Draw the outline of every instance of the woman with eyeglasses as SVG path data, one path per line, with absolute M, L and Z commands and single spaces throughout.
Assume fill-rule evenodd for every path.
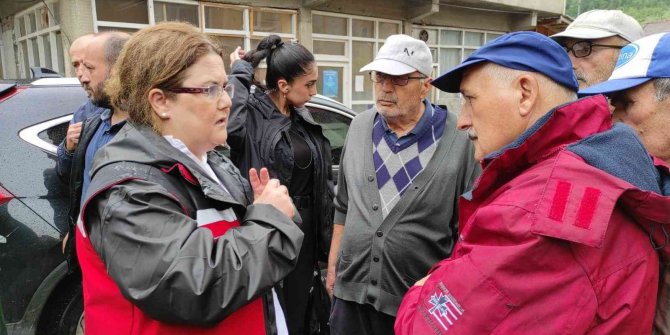
M 220 52 L 205 35 L 189 24 L 172 22 L 158 24 L 135 33 L 125 46 L 116 64 L 107 88 L 114 106 L 128 110 L 129 121 L 113 140 L 99 152 L 91 170 L 92 180 L 77 228 L 77 252 L 82 271 L 87 334 L 287 334 L 285 321 L 273 286 L 293 270 L 304 235 L 292 220 L 294 209 L 286 188 L 275 179 L 270 179 L 266 169 L 249 171 L 249 184 L 229 160 L 213 149 L 226 142 L 228 117 L 234 91 L 228 80 Z
M 326 261 L 332 232 L 333 194 L 330 144 L 323 134 L 320 126 L 314 121 L 305 105 L 316 92 L 318 73 L 314 56 L 303 46 L 297 43 L 283 41 L 275 34 L 261 40 L 256 49 L 247 53 L 239 48 L 230 55 L 231 69 L 230 83 L 235 87 L 228 130 L 232 161 L 242 170 L 265 167 L 270 171 L 270 175 L 288 187 L 289 193 L 302 219 L 301 228 L 305 236 L 296 269 L 283 280 L 283 295 L 290 334 L 312 334 L 327 328 L 326 324 L 329 307 L 325 307 L 325 319 L 309 324 L 314 308 L 330 304 L 320 280 L 317 261 Z M 265 85 L 260 84 L 253 75 L 263 59 L 266 64 Z

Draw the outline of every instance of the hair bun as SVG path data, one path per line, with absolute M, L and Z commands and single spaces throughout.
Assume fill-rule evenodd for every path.
M 279 42 L 275 44 L 270 47 L 270 50 L 273 50 L 279 47 L 283 46 L 284 42 L 280 40 L 281 41 L 277 41 Z

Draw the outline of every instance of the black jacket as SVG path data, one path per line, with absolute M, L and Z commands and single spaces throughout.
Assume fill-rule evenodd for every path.
M 71 160 L 69 171 L 61 171 L 60 166 L 57 166 L 57 170 L 61 179 L 68 182 L 70 195 L 69 200 L 70 202 L 68 214 L 68 231 L 69 237 L 64 251 L 68 264 L 68 268 L 70 272 L 77 268 L 74 232 L 75 225 L 79 216 L 83 182 L 83 174 L 85 163 L 86 150 L 91 140 L 102 122 L 100 113 L 83 121 L 79 141 L 71 157 L 66 158 Z M 58 159 L 57 164 L 59 165 L 68 165 Z
M 229 83 L 235 86 L 235 93 L 233 98 L 228 127 L 228 144 L 231 149 L 231 159 L 244 175 L 252 168 L 267 167 L 272 178 L 278 178 L 283 185 L 290 185 L 294 160 L 289 134 L 292 120 L 279 112 L 271 99 L 259 88 L 252 89 L 254 70 L 249 62 L 241 60 L 233 63 Z M 315 162 L 314 169 L 314 186 L 311 194 L 316 221 L 314 222 L 317 234 L 317 257 L 326 262 L 332 233 L 333 201 L 334 190 L 333 185 L 331 149 L 330 144 L 323 134 L 321 126 L 314 121 L 306 107 L 293 109 L 297 119 L 305 126 L 311 141 L 307 141 L 310 145 Z

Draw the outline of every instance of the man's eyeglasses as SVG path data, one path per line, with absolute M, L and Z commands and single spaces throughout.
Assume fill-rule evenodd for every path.
M 370 78 L 373 82 L 378 83 L 383 83 L 388 77 L 394 85 L 399 86 L 403 86 L 407 85 L 410 79 L 423 79 L 428 78 L 424 76 L 418 77 L 414 77 L 407 75 L 395 76 L 375 71 L 370 71 Z
M 620 50 L 623 46 L 614 45 L 610 45 L 596 44 L 589 41 L 581 41 L 574 43 L 571 47 L 563 46 L 564 50 L 569 53 L 571 50 L 575 58 L 581 58 L 586 57 L 590 55 L 593 47 L 615 48 Z
M 210 99 L 219 99 L 224 91 L 232 99 L 234 95 L 234 86 L 230 84 L 223 86 L 217 85 L 213 85 L 206 87 L 201 87 L 197 88 L 191 87 L 180 87 L 167 90 L 174 93 L 202 94 L 206 94 Z

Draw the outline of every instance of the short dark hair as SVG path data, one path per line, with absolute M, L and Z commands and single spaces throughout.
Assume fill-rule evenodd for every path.
M 105 42 L 104 47 L 104 58 L 107 69 L 111 69 L 118 58 L 125 44 L 129 40 L 130 36 L 128 34 L 120 32 L 106 32 L 103 34 L 110 34 L 110 35 Z
M 254 51 L 248 53 L 244 56 L 244 60 L 250 62 L 255 69 L 263 59 L 266 59 L 267 69 L 265 81 L 267 90 L 277 90 L 277 81 L 282 78 L 290 83 L 296 78 L 306 74 L 315 61 L 313 54 L 302 45 L 298 43 L 292 42 L 284 43 L 278 35 L 270 35 L 261 40 L 257 47 Z

